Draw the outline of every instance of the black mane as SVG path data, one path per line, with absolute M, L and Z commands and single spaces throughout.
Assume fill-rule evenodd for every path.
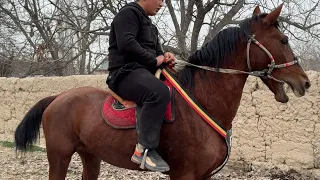
M 226 60 L 228 56 L 236 50 L 236 44 L 241 40 L 247 41 L 250 35 L 252 35 L 252 31 L 251 26 L 252 22 L 256 22 L 265 17 L 268 14 L 260 14 L 262 15 L 252 17 L 244 20 L 238 25 L 241 27 L 229 27 L 219 32 L 213 39 L 191 55 L 189 56 L 188 61 L 193 64 L 205 66 L 209 66 L 213 67 L 220 68 Z M 179 73 L 178 77 L 183 86 L 191 88 L 194 84 L 194 72 L 200 69 L 196 69 L 192 67 L 187 66 L 181 71 Z M 276 23 L 275 26 L 278 27 L 278 23 Z

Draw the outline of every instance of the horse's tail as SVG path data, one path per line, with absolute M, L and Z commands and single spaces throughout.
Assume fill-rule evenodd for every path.
M 42 117 L 43 113 L 45 110 L 49 105 L 57 96 L 49 96 L 37 102 L 27 113 L 21 122 L 18 126 L 15 132 L 15 142 L 16 150 L 20 150 L 23 151 L 27 150 L 27 147 L 30 146 L 35 142 L 37 137 L 39 133 L 41 121 L 42 121 Z

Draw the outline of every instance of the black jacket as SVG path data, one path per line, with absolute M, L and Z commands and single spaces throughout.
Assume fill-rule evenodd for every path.
M 158 31 L 156 27 L 152 23 L 150 19 L 142 8 L 138 3 L 133 2 L 123 7 L 115 17 L 112 22 L 111 27 L 109 43 L 109 65 L 108 70 L 111 72 L 116 71 L 125 66 L 143 66 L 152 72 L 155 71 L 157 62 L 156 57 L 163 54 L 163 53 L 158 37 Z

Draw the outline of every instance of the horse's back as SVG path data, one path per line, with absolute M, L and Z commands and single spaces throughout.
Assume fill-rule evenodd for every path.
M 99 88 L 91 87 L 80 87 L 78 88 L 74 88 L 67 91 L 63 92 L 57 96 L 57 98 L 50 104 L 55 105 L 55 104 L 59 105 L 63 105 L 65 103 L 72 103 L 76 102 L 80 103 L 85 100 L 92 99 L 99 100 L 103 101 L 108 95 L 108 92 L 105 90 Z
M 81 106 L 81 104 L 84 104 L 93 103 L 93 100 L 95 104 L 100 103 L 102 103 L 108 95 L 107 91 L 102 89 L 91 87 L 81 87 L 77 88 L 71 89 L 70 90 L 63 92 L 57 96 L 57 97 L 47 108 L 45 112 L 46 115 L 52 111 L 59 111 L 59 113 L 61 113 L 65 111 L 68 113 L 72 112 L 77 111 L 77 107 L 76 109 L 75 106 Z M 59 110 L 56 109 L 58 108 Z

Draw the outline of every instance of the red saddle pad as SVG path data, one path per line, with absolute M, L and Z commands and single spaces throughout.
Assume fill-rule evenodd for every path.
M 135 128 L 136 126 L 136 108 L 134 107 L 130 108 L 126 108 L 116 109 L 114 105 L 115 101 L 116 101 L 114 97 L 110 95 L 106 98 L 106 99 L 103 105 L 102 110 L 102 116 L 106 123 L 112 127 L 118 129 L 128 129 Z M 174 120 L 174 114 L 173 110 L 174 102 L 173 97 L 174 99 L 174 90 L 171 84 L 166 80 L 165 79 L 164 83 L 169 87 L 171 96 L 171 100 L 168 104 L 165 116 L 164 122 L 173 122 Z

